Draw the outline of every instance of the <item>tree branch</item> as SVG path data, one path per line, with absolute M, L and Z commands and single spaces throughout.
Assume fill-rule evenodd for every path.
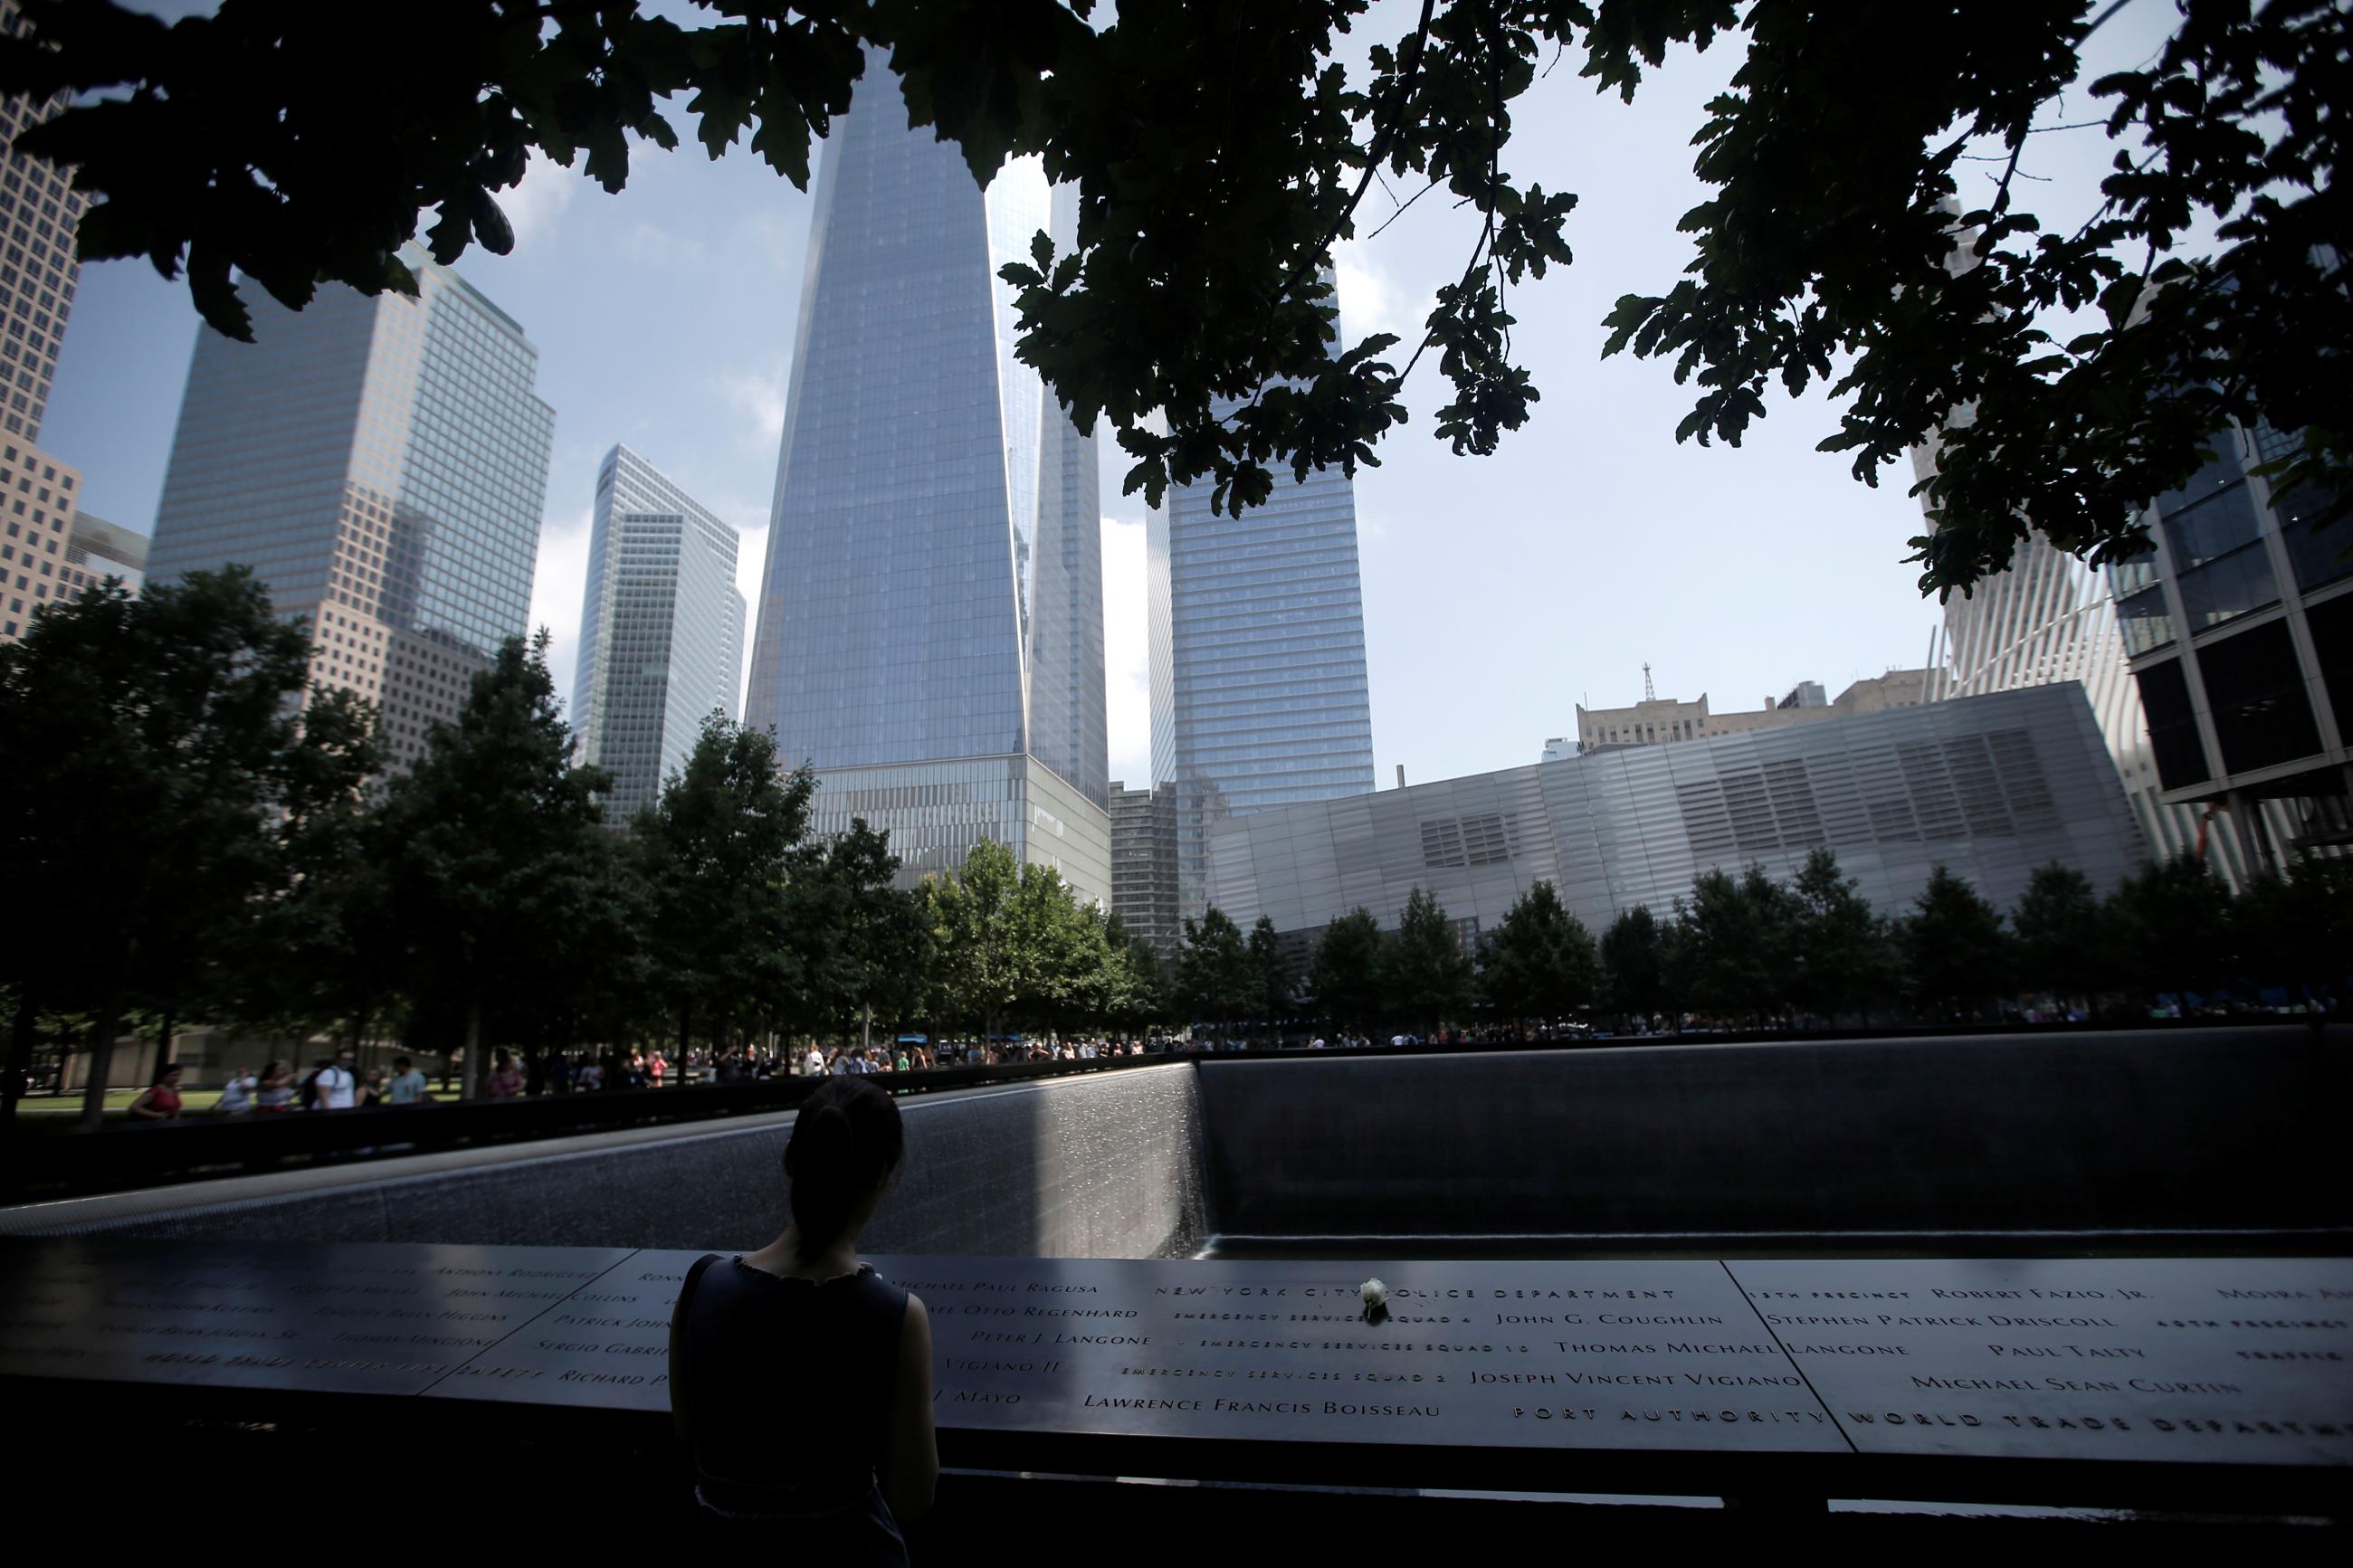
M 1309 271 L 1321 264 L 1351 220 L 1367 192 L 1401 125 L 1426 49 L 1427 37 L 1432 21 L 1435 0 L 1423 0 L 1416 32 L 1408 46 L 1411 58 L 1401 61 L 1401 71 L 1395 84 L 1396 101 L 1389 106 L 1392 111 L 1386 123 L 1378 123 L 1368 153 L 1366 172 L 1344 209 L 1335 216 L 1318 247 L 1293 270 L 1275 294 L 1277 301 L 1289 295 Z

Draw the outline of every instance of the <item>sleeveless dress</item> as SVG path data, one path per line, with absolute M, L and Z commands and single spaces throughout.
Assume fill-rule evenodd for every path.
M 907 1292 L 880 1279 L 871 1265 L 822 1282 L 768 1274 L 737 1258 L 706 1259 L 691 1271 L 674 1314 L 673 1404 L 681 1410 L 694 1464 L 699 1512 L 706 1522 L 780 1525 L 828 1563 L 896 1564 L 907 1562 L 904 1541 L 881 1493 L 876 1473 L 885 1456 Z

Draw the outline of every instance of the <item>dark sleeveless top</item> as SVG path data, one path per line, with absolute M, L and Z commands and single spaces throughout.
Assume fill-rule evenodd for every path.
M 682 1409 L 703 1509 L 732 1518 L 829 1521 L 863 1534 L 873 1522 L 898 1539 L 875 1483 L 888 1436 L 907 1294 L 861 1263 L 857 1273 L 818 1282 L 768 1274 L 737 1258 L 711 1260 L 690 1275 L 675 1317 L 676 1365 L 671 1368 L 674 1408 Z

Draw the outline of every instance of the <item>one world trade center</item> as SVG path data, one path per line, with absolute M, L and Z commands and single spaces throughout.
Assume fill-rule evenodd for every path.
M 819 771 L 813 830 L 839 833 L 856 816 L 889 832 L 906 880 L 956 868 L 980 838 L 1007 843 L 1020 859 L 1058 868 L 1082 898 L 1110 901 L 1109 821 L 1096 451 L 1031 370 L 1016 360 L 1013 289 L 996 277 L 1044 228 L 1068 247 L 1071 216 L 1032 159 L 1009 163 L 983 192 L 955 145 L 908 125 L 896 79 L 871 55 L 852 112 L 835 121 L 818 177 L 745 715 L 752 727 L 774 726 L 783 760 Z

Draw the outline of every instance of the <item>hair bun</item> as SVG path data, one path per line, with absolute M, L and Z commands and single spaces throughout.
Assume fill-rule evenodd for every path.
M 829 1078 L 810 1094 L 798 1111 L 785 1152 L 784 1167 L 791 1184 L 790 1204 L 804 1259 L 813 1258 L 848 1229 L 858 1200 L 897 1169 L 903 1153 L 903 1134 L 897 1108 L 887 1093 L 856 1077 Z

